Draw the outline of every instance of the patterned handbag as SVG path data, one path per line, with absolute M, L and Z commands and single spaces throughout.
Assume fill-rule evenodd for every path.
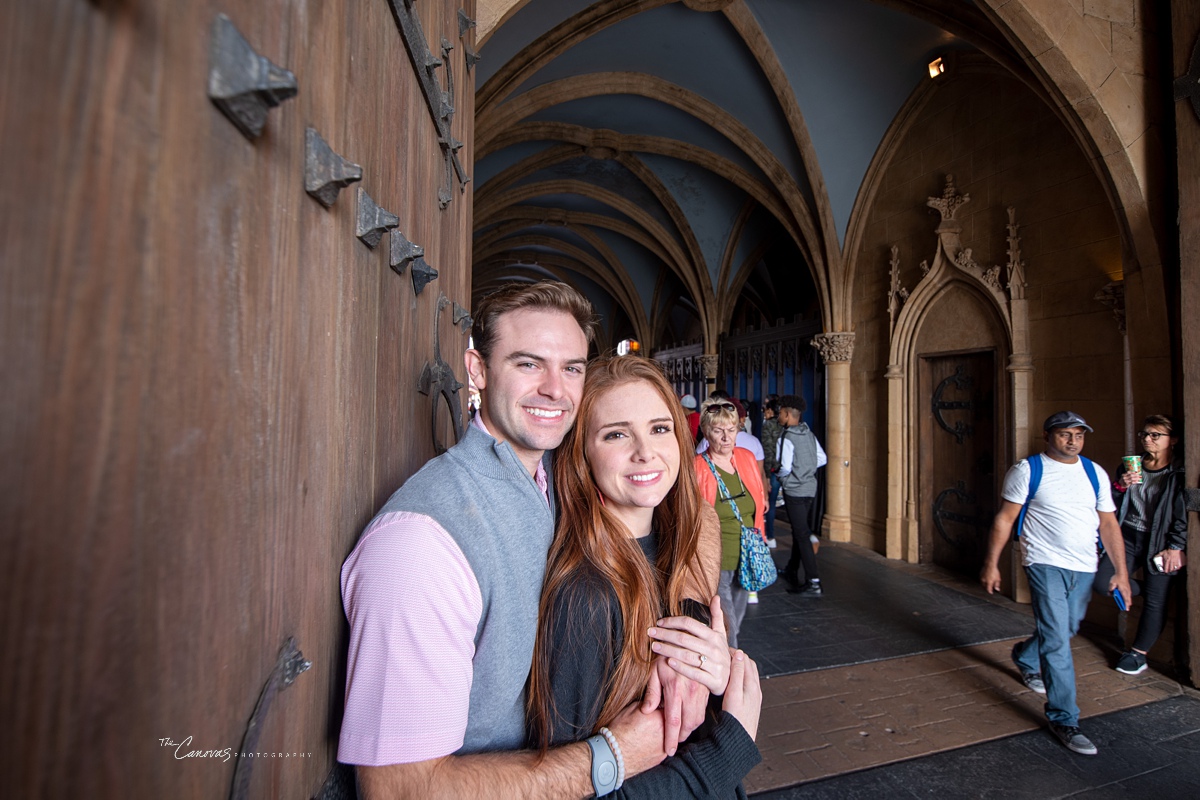
M 715 478 L 722 498 L 729 503 L 740 526 L 740 555 L 737 578 L 743 589 L 754 592 L 761 591 L 775 582 L 778 576 L 777 569 L 767 545 L 763 540 L 758 529 L 745 526 L 737 506 L 709 456 L 705 453 L 704 458 Z

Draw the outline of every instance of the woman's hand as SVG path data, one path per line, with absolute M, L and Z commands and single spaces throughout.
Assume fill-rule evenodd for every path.
M 649 636 L 653 639 L 652 650 L 656 653 L 667 657 L 667 664 L 678 673 L 705 686 L 711 694 L 718 695 L 723 694 L 729 679 L 730 655 L 719 597 L 714 597 L 710 605 L 712 627 L 686 616 L 672 617 L 660 620 L 657 627 L 649 629 Z
M 1137 476 L 1133 472 L 1127 471 L 1120 476 L 1120 482 L 1122 485 L 1122 490 L 1126 489 L 1131 485 L 1138 483 Z
M 1174 573 L 1186 565 L 1186 558 L 1184 551 L 1173 549 L 1166 549 L 1158 554 L 1162 559 L 1164 573 Z
M 731 714 L 740 722 L 752 739 L 755 739 L 761 710 L 762 694 L 757 664 L 742 651 L 730 649 L 732 660 L 728 684 L 722 704 L 723 709 Z

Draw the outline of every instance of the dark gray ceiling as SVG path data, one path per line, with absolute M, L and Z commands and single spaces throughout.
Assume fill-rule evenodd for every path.
M 840 257 L 860 188 L 889 126 L 923 80 L 931 59 L 956 49 L 996 52 L 998 36 L 971 3 L 850 0 L 737 0 L 716 11 L 696 11 L 679 2 L 587 2 L 583 0 L 531 0 L 483 42 L 475 75 L 478 94 L 476 137 L 476 292 L 484 292 L 500 280 L 532 277 L 520 264 L 553 262 L 556 248 L 559 277 L 574 279 L 608 315 L 608 333 L 614 337 L 637 336 L 657 346 L 739 322 L 769 321 L 799 312 L 816 313 L 809 270 L 814 260 Z M 590 23 L 598 8 L 607 11 L 602 23 Z

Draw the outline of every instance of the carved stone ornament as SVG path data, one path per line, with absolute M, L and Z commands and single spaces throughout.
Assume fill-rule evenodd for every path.
M 1016 207 L 1009 206 L 1007 212 L 1009 221 L 1007 227 L 1008 254 L 1009 258 L 1007 266 L 1007 287 L 1011 299 L 1024 299 L 1027 286 L 1025 278 L 1025 265 L 1021 257 L 1019 231 L 1019 226 L 1016 222 Z
M 1111 309 L 1118 326 L 1119 331 L 1122 335 L 1126 334 L 1125 288 L 1123 281 L 1114 281 L 1107 284 L 1095 294 L 1094 299 L 1100 302 Z
M 855 338 L 854 332 L 836 332 L 820 334 L 813 337 L 811 344 L 819 353 L 825 364 L 844 362 L 850 362 L 852 358 Z
M 427 285 L 438 277 L 438 271 L 426 262 L 423 257 L 417 257 L 412 264 L 411 274 L 413 286 L 415 294 L 419 295 Z
M 424 255 L 423 247 L 410 241 L 398 230 L 393 230 L 390 235 L 390 255 L 389 262 L 392 269 L 399 275 L 403 275 L 409 263 Z
M 903 304 L 909 298 L 909 292 L 901 285 L 899 273 L 900 268 L 899 247 L 892 244 L 891 249 L 890 272 L 890 285 L 887 297 L 888 301 L 887 306 L 889 317 L 889 331 L 894 330 L 896 316 Z
M 362 168 L 333 151 L 314 128 L 306 128 L 305 191 L 328 209 L 332 206 L 343 188 L 362 179 Z
M 944 191 L 942 197 L 928 197 L 926 205 L 939 211 L 944 222 L 953 220 L 958 209 L 971 200 L 969 194 L 958 194 L 954 186 L 953 174 L 947 174 Z
M 715 378 L 717 374 L 719 361 L 719 356 L 715 354 L 705 354 L 698 357 L 704 374 L 704 378 Z
M 378 206 L 363 187 L 358 187 L 358 212 L 356 232 L 356 236 L 371 249 L 376 248 L 385 232 L 398 227 L 400 221 L 397 216 Z
M 295 96 L 298 91 L 297 81 L 293 73 L 275 64 L 255 51 L 225 14 L 218 14 L 213 23 L 210 46 L 210 64 L 207 95 L 218 108 L 250 140 L 256 139 L 262 132 L 270 109 Z

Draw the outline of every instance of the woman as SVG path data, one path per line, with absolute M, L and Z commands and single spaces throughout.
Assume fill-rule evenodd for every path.
M 692 473 L 692 444 L 682 409 L 657 364 L 644 358 L 626 356 L 601 360 L 588 366 L 577 423 L 556 452 L 555 483 L 562 515 L 548 559 L 528 701 L 530 742 L 541 750 L 600 732 L 641 695 L 656 668 L 655 653 L 666 657 L 666 666 L 704 684 L 712 695 L 726 694 L 719 717 L 662 764 L 628 780 L 616 794 L 626 797 L 744 796 L 739 781 L 761 759 L 753 742 L 761 699 L 754 663 L 739 652 L 731 679 L 731 654 L 720 631 L 680 614 L 700 614 L 716 586 L 718 548 L 716 519 L 700 500 Z M 645 632 L 653 627 L 654 645 Z M 664 611 L 675 616 L 660 621 Z
M 1126 469 L 1124 461 L 1117 471 L 1113 486 L 1118 521 L 1121 525 L 1129 574 L 1140 568 L 1144 570 L 1144 580 L 1130 583 L 1133 594 L 1142 596 L 1144 604 L 1135 639 L 1130 650 L 1121 655 L 1115 670 L 1132 675 L 1139 674 L 1147 668 L 1146 654 L 1161 633 L 1165 619 L 1167 597 L 1171 579 L 1186 563 L 1187 522 L 1184 491 L 1185 479 L 1183 468 L 1173 464 L 1174 448 L 1177 442 L 1170 416 L 1152 415 L 1146 418 L 1138 435 L 1143 450 L 1141 478 Z M 1100 561 L 1093 589 L 1105 594 L 1115 570 L 1107 554 Z
M 759 463 L 752 452 L 734 445 L 740 425 L 736 405 L 728 400 L 709 398 L 701 405 L 701 428 L 710 445 L 706 452 L 695 457 L 694 468 L 704 502 L 714 505 L 720 522 L 721 536 L 721 554 L 719 594 L 727 628 L 728 645 L 737 648 L 738 634 L 748 601 L 748 592 L 737 583 L 735 574 L 740 559 L 742 526 L 754 527 L 766 543 L 764 519 L 766 499 Z M 721 492 L 718 475 L 727 491 Z

